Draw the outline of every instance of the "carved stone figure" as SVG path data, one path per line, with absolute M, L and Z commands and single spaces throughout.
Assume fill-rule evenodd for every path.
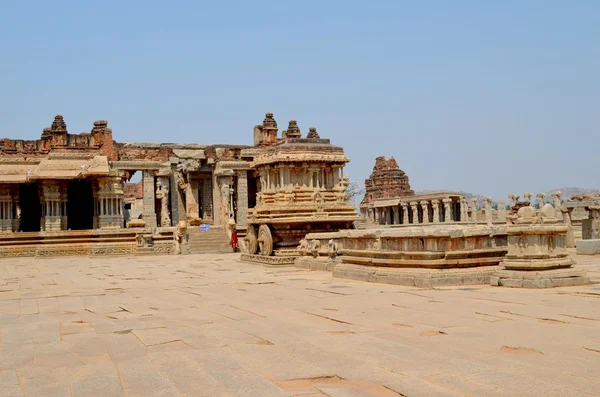
M 312 240 L 310 244 L 310 252 L 313 257 L 313 258 L 317 258 L 319 255 L 319 251 L 321 247 L 321 244 L 319 240 Z

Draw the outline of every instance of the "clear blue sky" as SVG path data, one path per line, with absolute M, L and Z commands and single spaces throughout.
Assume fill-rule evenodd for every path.
M 262 122 L 265 111 L 273 111 L 282 130 L 290 119 L 297 119 L 304 134 L 314 124 L 322 136 L 343 147 L 352 161 L 347 168 L 352 180 L 362 182 L 370 174 L 376 155 L 394 156 L 416 190 L 429 189 L 463 190 L 504 199 L 508 193 L 539 192 L 562 186 L 599 187 L 600 57 L 600 1 L 329 1 L 293 1 L 120 1 L 4 2 L 0 15 L 0 101 L 1 137 L 36 139 L 57 113 L 63 114 L 70 132 L 89 132 L 94 120 L 107 119 L 117 141 L 132 141 L 251 144 L 253 126 Z

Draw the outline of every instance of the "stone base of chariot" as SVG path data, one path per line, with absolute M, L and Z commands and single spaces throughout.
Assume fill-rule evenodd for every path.
M 545 288 L 575 286 L 589 284 L 591 280 L 586 275 L 585 269 L 566 268 L 564 269 L 557 269 L 534 271 L 510 270 L 503 269 L 498 271 L 492 276 L 490 281 L 491 285 L 496 286 L 523 288 Z
M 255 254 L 242 253 L 240 257 L 240 261 L 251 263 L 255 263 L 264 265 L 269 266 L 287 266 L 294 265 L 294 262 L 297 256 L 267 256 Z
M 445 286 L 480 285 L 485 284 L 489 284 L 491 276 L 496 272 L 498 266 L 484 266 L 471 268 L 431 269 L 405 268 L 398 268 L 366 266 L 344 263 L 336 266 L 333 272 L 334 277 L 377 283 L 381 283 L 399 285 L 423 288 L 431 288 Z
M 341 264 L 341 260 L 339 258 L 335 259 L 331 259 L 327 257 L 321 257 L 315 258 L 311 256 L 301 256 L 296 259 L 294 263 L 295 267 L 304 269 L 326 271 L 330 271 L 334 270 L 337 265 Z

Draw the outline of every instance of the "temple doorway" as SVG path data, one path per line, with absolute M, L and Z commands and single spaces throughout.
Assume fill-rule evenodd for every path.
M 256 207 L 257 201 L 258 181 L 254 172 L 250 173 L 249 171 L 248 176 L 247 188 L 248 194 L 248 209 Z
M 21 210 L 20 216 L 19 231 L 28 232 L 39 232 L 41 229 L 41 207 L 37 184 L 33 183 L 23 184 L 19 185 L 19 206 Z
M 67 228 L 70 230 L 84 230 L 93 229 L 94 203 L 92 183 L 86 180 L 75 180 L 69 182 L 67 186 Z

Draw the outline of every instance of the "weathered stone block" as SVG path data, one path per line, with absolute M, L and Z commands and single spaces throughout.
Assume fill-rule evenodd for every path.
M 600 255 L 600 239 L 592 239 L 590 240 L 580 240 L 576 242 L 576 251 L 578 255 Z

